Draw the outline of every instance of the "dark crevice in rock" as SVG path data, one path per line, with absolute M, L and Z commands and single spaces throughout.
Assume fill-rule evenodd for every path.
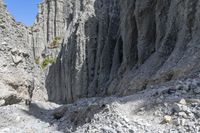
M 47 41 L 48 43 L 50 39 L 49 36 L 49 32 L 50 28 L 48 27 L 50 27 L 49 23 L 50 19 L 49 21 L 50 17 L 50 7 L 51 9 L 50 5 L 50 1 L 48 0 L 46 1 L 47 5 L 47 19 L 46 24 L 47 22 L 46 26 L 47 24 L 47 33 L 46 31 L 47 35 Z
M 54 37 L 57 37 L 57 8 L 58 10 L 57 4 L 57 0 L 54 0 L 55 6 L 55 11 L 54 16 L 55 14 L 54 19 Z

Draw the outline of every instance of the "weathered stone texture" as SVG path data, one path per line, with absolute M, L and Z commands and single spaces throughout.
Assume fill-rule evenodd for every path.
M 44 60 L 48 55 L 58 59 L 47 69 L 45 85 L 48 94 L 49 100 L 57 102 L 65 102 L 70 103 L 80 98 L 87 97 L 113 95 L 128 95 L 154 84 L 171 80 L 199 71 L 199 16 L 200 11 L 198 8 L 199 4 L 199 0 L 157 0 L 85 0 L 46 0 L 39 5 L 39 12 L 35 24 L 30 28 L 31 32 L 29 34 L 25 27 L 20 26 L 24 34 L 20 34 L 24 40 L 20 44 L 30 45 L 32 49 L 34 59 L 38 59 Z M 24 63 L 23 52 L 22 53 L 11 50 L 13 54 L 9 60 L 20 66 Z M 37 80 L 44 80 L 39 75 Z M 18 43 L 19 38 L 12 43 Z M 8 42 L 2 41 L 2 46 Z M 13 34 L 18 35 L 18 32 Z M 59 37 L 59 42 L 56 41 Z M 0 28 L 4 29 L 5 26 Z
M 0 82 L 0 86 L 1 94 L 0 99 L 5 99 L 5 103 L 7 104 L 11 104 L 8 100 L 15 102 L 16 99 L 20 99 L 19 97 L 23 98 L 27 98 L 29 96 L 28 92 L 28 88 L 32 85 L 31 84 L 33 78 L 32 73 L 34 65 L 33 60 L 33 56 L 31 40 L 30 33 L 27 27 L 22 24 L 15 21 L 13 17 L 9 14 L 2 0 L 0 2 Z
M 84 1 L 77 0 L 75 1 L 67 1 L 64 5 L 66 26 L 64 40 L 60 53 L 58 57 L 57 63 L 50 67 L 46 82 L 46 87 L 49 93 L 50 100 L 56 101 L 71 102 L 81 97 L 102 96 L 115 94 L 124 95 L 128 95 L 142 89 L 144 89 L 148 86 L 156 83 L 163 82 L 192 73 L 194 71 L 198 70 L 199 62 L 198 42 L 199 26 L 198 21 L 199 11 L 198 9 L 199 1 L 179 0 L 175 1 L 167 0 L 153 1 L 155 0 L 123 0 L 119 1 L 115 0 L 82 0 Z

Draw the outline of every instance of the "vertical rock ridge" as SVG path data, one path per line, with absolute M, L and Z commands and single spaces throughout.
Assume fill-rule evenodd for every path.
M 45 0 L 43 3 L 39 4 L 39 10 L 37 18 L 35 23 L 32 28 L 34 42 L 33 42 L 35 46 L 35 54 L 36 58 L 41 57 L 41 53 L 43 52 L 48 53 L 47 47 L 50 47 L 55 39 L 58 38 L 63 39 L 64 30 L 65 26 L 64 17 L 64 1 L 62 0 Z M 57 50 L 53 50 L 53 52 L 56 56 L 59 50 L 60 49 L 55 49 Z
M 198 8 L 199 1 L 181 0 L 174 1 L 168 0 L 159 0 L 161 1 L 148 0 L 71 0 L 67 1 L 61 0 L 48 0 L 41 4 L 37 21 L 33 27 L 40 30 L 33 34 L 36 56 L 40 56 L 44 52 L 57 57 L 56 63 L 50 66 L 46 79 L 46 87 L 51 101 L 60 102 L 65 102 L 70 103 L 80 98 L 96 96 L 115 95 L 128 95 L 157 83 L 164 82 L 183 76 L 197 70 L 199 53 L 197 48 L 200 40 L 197 36 L 199 33 L 199 24 L 198 16 L 200 12 Z M 61 37 L 64 41 L 58 48 L 52 49 L 47 49 L 55 37 Z M 50 40 L 44 40 L 45 36 Z

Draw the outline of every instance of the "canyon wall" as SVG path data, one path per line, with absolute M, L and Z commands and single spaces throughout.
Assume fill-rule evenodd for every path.
M 1 75 L 8 75 L 7 72 L 12 71 L 11 73 L 21 71 L 29 73 L 24 75 L 34 74 L 38 76 L 31 76 L 28 79 L 34 78 L 41 86 L 45 85 L 49 100 L 55 102 L 70 103 L 78 99 L 88 97 L 114 95 L 129 95 L 137 91 L 148 88 L 155 84 L 172 80 L 192 74 L 199 71 L 199 62 L 200 58 L 199 47 L 199 36 L 200 32 L 199 27 L 199 19 L 200 11 L 198 7 L 200 4 L 199 0 L 177 0 L 175 1 L 167 0 L 75 0 L 46 0 L 39 5 L 39 12 L 34 25 L 29 28 L 15 22 L 9 14 L 5 16 L 6 10 L 1 3 L 1 20 L 5 18 L 9 19 L 3 21 L 3 28 L 0 22 L 1 33 L 0 35 L 2 47 L 8 44 L 12 47 L 2 54 L 1 61 L 8 59 L 9 63 L 1 63 Z M 20 52 L 19 49 L 24 49 L 26 52 Z M 15 46 L 18 52 L 13 50 Z
M 131 46 L 137 47 L 137 51 L 136 55 L 137 57 L 136 64 L 129 73 L 125 75 L 119 83 L 113 83 L 114 85 L 108 89 L 110 94 L 114 91 L 117 93 L 125 95 L 135 92 L 136 90 L 145 89 L 145 88 L 158 83 L 168 81 L 197 72 L 199 69 L 199 58 L 200 56 L 198 46 L 199 48 L 199 20 L 198 16 L 200 15 L 199 8 L 198 10 L 199 1 L 195 0 L 196 1 L 183 0 L 185 1 L 177 0 L 178 1 L 164 0 L 157 1 L 149 0 L 142 0 L 130 1 L 126 0 L 122 2 L 122 14 L 121 18 L 125 16 L 125 18 L 121 20 L 121 24 L 123 43 L 124 46 L 132 42 Z M 137 33 L 137 37 L 134 44 L 134 40 L 130 40 L 126 38 L 133 29 Z
M 199 21 L 198 17 L 200 13 L 198 9 L 199 1 L 179 0 L 175 1 L 167 0 L 161 0 L 157 1 L 151 0 L 89 0 L 77 0 L 64 2 L 64 17 L 66 24 L 64 27 L 64 40 L 57 58 L 57 62 L 50 67 L 46 82 L 46 88 L 51 101 L 72 102 L 82 97 L 103 96 L 116 94 L 119 95 L 129 95 L 139 90 L 144 89 L 158 83 L 172 80 L 190 74 L 199 70 L 199 48 Z
M 93 1 L 95 0 L 83 1 L 77 0 L 75 1 L 69 1 L 64 4 L 67 9 L 65 12 L 65 17 L 67 25 L 63 43 L 56 63 L 49 68 L 49 72 L 46 81 L 46 87 L 50 100 L 55 101 L 68 102 L 72 102 L 80 98 L 101 95 L 105 95 L 105 90 L 101 88 L 106 87 L 106 82 L 115 75 L 114 69 L 120 66 L 112 66 L 112 60 L 114 55 L 116 43 L 120 43 L 119 32 L 119 12 L 119 3 L 115 0 L 106 1 L 108 0 L 99 1 L 101 0 Z M 112 70 L 114 74 L 110 74 Z M 115 50 L 120 51 L 120 48 Z M 119 59 L 119 65 L 121 59 Z
M 11 16 L 7 10 L 5 5 L 2 0 L 0 0 L 0 93 L 0 100 L 1 104 L 10 104 L 21 101 L 23 97 L 24 98 L 28 98 L 29 94 L 28 89 L 32 87 L 33 87 L 33 76 L 32 74 L 34 65 L 33 60 L 33 56 L 31 38 L 30 34 L 28 27 L 25 26 L 21 23 L 16 22 L 12 16 Z
M 52 44 L 54 39 L 57 37 L 58 37 L 61 39 L 63 39 L 64 31 L 65 33 L 64 26 L 65 28 L 64 9 L 64 1 L 62 0 L 47 0 L 38 5 L 38 14 L 36 20 L 34 24 L 31 28 L 32 36 L 33 36 L 33 40 L 32 44 L 34 48 L 34 57 L 37 58 L 41 57 L 41 56 L 43 53 L 45 57 L 47 53 L 57 53 L 58 49 L 49 49 L 48 47 Z
M 0 93 L 0 106 L 3 105 L 13 104 L 19 102 L 32 98 L 38 100 L 47 100 L 46 91 L 44 85 L 45 77 L 44 73 L 35 63 L 35 59 L 34 55 L 35 55 L 34 49 L 35 49 L 33 41 L 34 41 L 32 28 L 26 26 L 20 22 L 16 22 L 13 16 L 8 12 L 7 7 L 3 0 L 0 0 Z

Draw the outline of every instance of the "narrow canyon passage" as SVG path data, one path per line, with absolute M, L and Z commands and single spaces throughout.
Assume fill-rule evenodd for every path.
M 45 0 L 38 5 L 38 14 L 34 23 L 32 26 L 27 26 L 21 22 L 17 22 L 8 10 L 3 0 L 0 0 L 0 124 L 0 132 L 16 133 L 27 132 L 78 132 L 76 133 L 101 132 L 111 133 L 130 132 L 200 132 L 200 116 L 199 112 L 200 102 L 200 79 L 199 75 L 200 69 L 200 58 L 199 45 L 200 25 L 199 21 L 200 11 L 198 7 L 200 5 L 200 1 L 196 0 L 155 0 L 60 0 Z

